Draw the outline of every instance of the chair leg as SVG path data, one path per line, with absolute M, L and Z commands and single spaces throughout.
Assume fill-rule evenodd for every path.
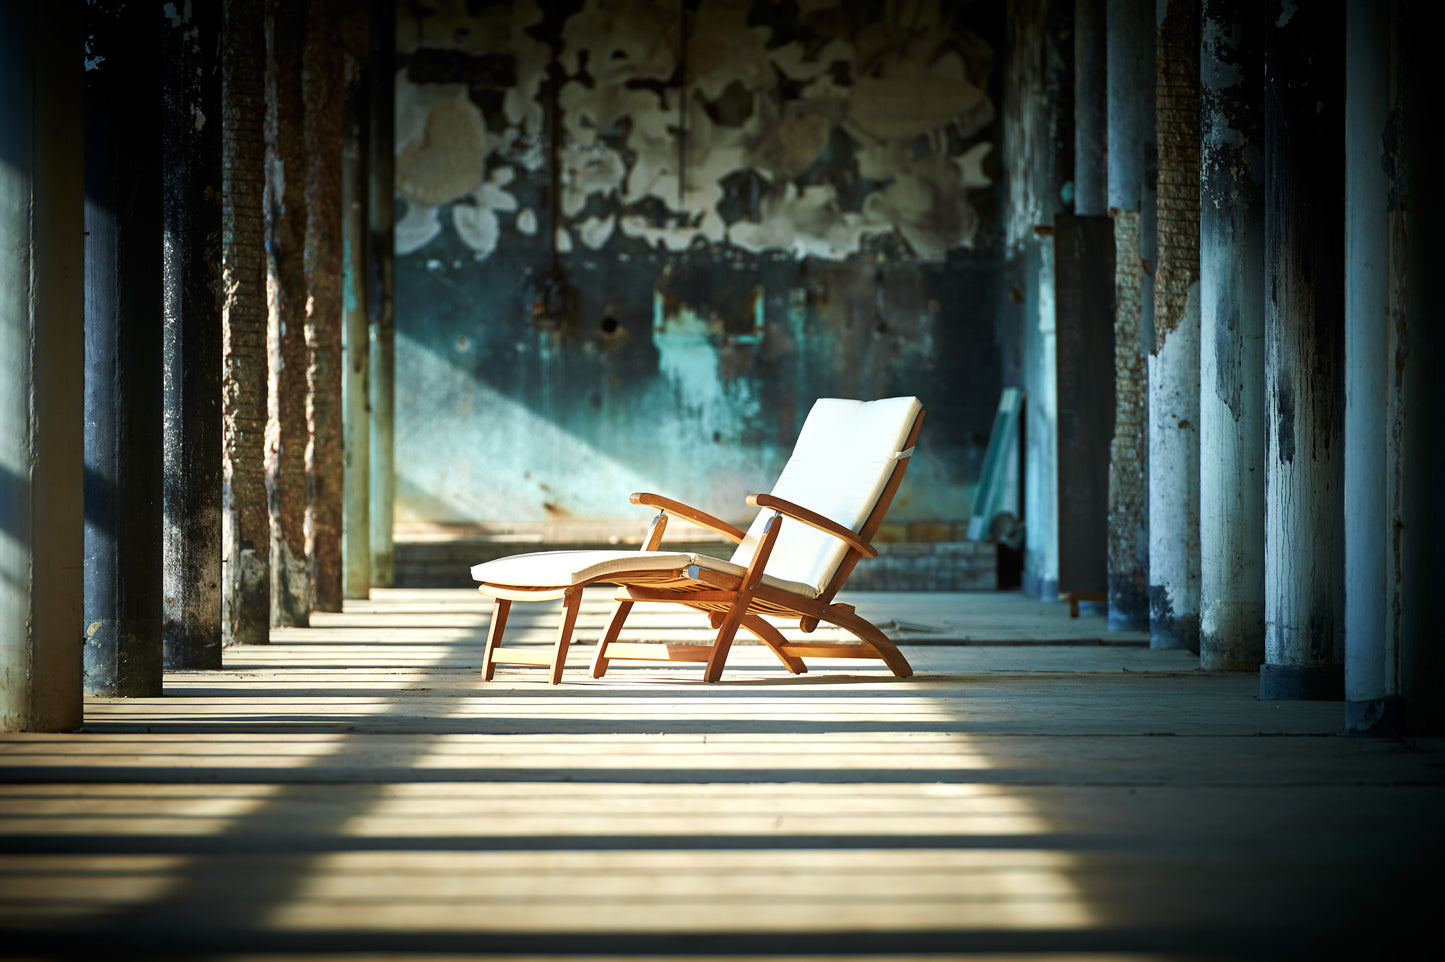
M 609 665 L 606 652 L 611 643 L 617 640 L 624 623 L 634 605 L 631 601 L 617 600 L 604 633 L 597 646 L 591 665 L 590 672 L 593 678 L 602 678 Z
M 806 673 L 807 669 L 802 659 L 785 653 L 781 646 L 787 643 L 786 638 L 772 625 L 758 615 L 748 615 L 743 618 L 741 624 L 762 641 L 779 659 L 792 674 Z
M 912 669 L 906 658 L 893 642 L 879 629 L 870 622 L 855 614 L 850 606 L 836 605 L 831 608 L 826 620 L 848 631 L 865 642 L 878 654 L 895 676 L 904 678 L 911 677 L 913 673 Z
M 492 681 L 495 670 L 494 654 L 500 647 L 511 603 L 508 599 L 494 598 L 492 616 L 484 652 L 481 674 L 484 681 Z
M 720 626 L 705 668 L 704 682 L 715 682 L 719 679 L 736 632 L 745 615 L 748 602 L 744 600 L 735 605 L 726 615 Z
M 716 612 L 710 618 L 711 624 L 719 630 L 706 665 L 704 676 L 705 682 L 714 682 L 719 679 L 736 632 L 746 616 L 754 593 L 761 580 L 778 535 L 783 516 L 775 512 L 765 524 L 762 537 L 731 605 L 720 620 Z
M 579 611 L 582 594 L 581 589 L 572 589 L 564 595 L 563 611 L 550 668 L 549 682 L 555 686 L 560 683 L 571 638 Z

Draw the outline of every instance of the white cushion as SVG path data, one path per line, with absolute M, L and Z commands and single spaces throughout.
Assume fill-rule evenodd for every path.
M 559 550 L 516 555 L 478 564 L 471 568 L 472 578 L 483 584 L 522 588 L 557 588 L 595 582 L 608 583 L 608 577 L 639 571 L 663 571 L 695 565 L 739 577 L 746 573 L 746 568 L 730 562 L 702 555 L 661 551 L 615 550 Z M 764 574 L 763 583 L 808 597 L 816 597 L 817 591 L 809 585 L 792 582 Z
M 897 461 L 898 456 L 921 409 L 921 401 L 911 396 L 867 402 L 837 399 L 818 399 L 808 415 L 791 457 L 770 493 L 829 518 L 856 532 L 868 518 Z M 770 576 L 811 586 L 813 597 L 822 593 L 848 548 L 841 540 L 794 520 L 785 518 L 767 567 Z M 771 510 L 762 509 L 730 560 L 744 567 L 750 562 Z
M 478 564 L 471 568 L 472 577 L 478 582 L 519 587 L 561 587 L 581 583 L 606 574 L 629 570 L 663 570 L 684 567 L 691 563 L 692 556 L 686 553 L 627 550 L 557 550 L 510 556 Z

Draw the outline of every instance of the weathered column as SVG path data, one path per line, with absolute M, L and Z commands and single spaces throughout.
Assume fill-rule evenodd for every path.
M 370 445 L 371 482 L 370 486 L 371 578 L 373 585 L 388 587 L 394 584 L 393 506 L 395 489 L 394 470 L 394 260 L 395 256 L 394 127 L 395 83 L 395 0 L 371 0 L 372 20 L 371 40 L 372 56 L 368 177 L 370 190 L 368 206 L 369 238 L 368 304 L 372 339 L 370 357 L 371 434 Z
M 323 611 L 341 611 L 343 589 L 342 553 L 344 480 L 342 379 L 342 185 L 341 181 L 344 60 L 337 32 L 340 10 L 339 0 L 307 0 L 303 80 L 307 161 L 305 194 L 307 210 L 305 253 L 307 300 L 306 322 L 309 442 L 306 459 L 308 494 L 306 513 L 306 553 L 313 570 L 315 609 Z
M 1083 216 L 1102 216 L 1108 214 L 1108 85 L 1107 62 L 1107 0 L 1074 0 L 1074 111 L 1075 127 L 1074 174 L 1074 213 Z
M 1026 524 L 1022 581 L 1025 592 L 1050 601 L 1059 593 L 1059 535 L 1054 244 L 1047 235 L 1063 205 L 1062 194 L 1073 173 L 1072 39 L 1073 0 L 1030 0 L 1009 5 L 1007 76 L 1004 120 L 1009 178 L 1009 218 L 1005 228 L 1007 253 L 1022 300 L 1016 315 L 1022 328 L 1022 385 L 1027 393 L 1024 433 L 1028 470 L 1025 474 L 1023 496 Z
M 1309 4 L 1286 3 L 1272 17 L 1267 39 L 1265 84 L 1266 486 L 1266 662 L 1261 667 L 1261 698 L 1340 698 L 1343 694 L 1343 234 L 1343 4 L 1323 1 Z
M 302 81 L 302 56 L 305 28 L 304 6 L 289 0 L 266 0 L 267 61 L 266 170 L 265 194 L 267 274 L 268 415 L 265 444 L 267 497 L 271 523 L 270 574 L 271 625 L 306 626 L 312 606 L 312 577 L 306 554 L 305 519 L 307 497 L 306 454 L 308 443 L 307 353 L 305 339 L 306 295 L 304 256 L 307 214 L 305 192 L 306 151 Z
M 1201 54 L 1202 123 L 1200 209 L 1200 512 L 1201 516 L 1200 647 L 1201 666 L 1210 670 L 1256 671 L 1264 659 L 1264 123 L 1262 75 L 1264 55 L 1265 10 L 1254 0 L 1203 0 Z
M 222 86 L 222 367 L 223 372 L 222 645 L 267 643 L 270 623 L 270 522 L 266 499 L 265 440 L 267 387 L 265 245 L 265 51 L 264 0 L 226 0 L 223 13 Z
M 164 33 L 164 232 L 163 255 L 165 400 L 164 425 L 164 657 L 167 670 L 215 669 L 221 667 L 221 517 L 222 495 L 221 440 L 221 188 L 220 9 L 215 3 L 167 6 Z
M 346 598 L 368 598 L 371 584 L 369 375 L 370 320 L 367 299 L 367 278 L 369 263 L 368 174 L 370 69 L 369 0 L 351 0 L 344 23 L 345 75 L 342 169 L 342 191 L 343 271 L 342 276 L 344 444 L 344 482 L 343 593 Z
M 1154 345 L 1152 268 L 1155 258 L 1155 210 L 1154 61 L 1155 5 L 1147 0 L 1107 0 L 1108 152 L 1108 201 L 1115 224 L 1116 283 L 1115 301 L 1116 417 L 1110 460 L 1109 627 L 1116 630 L 1145 630 L 1149 620 L 1148 579 L 1148 517 L 1149 495 L 1147 358 Z
M 1392 612 L 1399 602 L 1399 567 L 1386 561 L 1393 552 L 1389 534 L 1400 507 L 1386 476 L 1400 470 L 1399 451 L 1400 390 L 1389 364 L 1400 323 L 1409 323 L 1392 268 L 1392 221 L 1405 242 L 1406 215 L 1391 199 L 1399 187 L 1386 172 L 1385 159 L 1399 173 L 1398 157 L 1386 152 L 1383 135 L 1390 126 L 1390 18 L 1394 4 L 1370 0 L 1351 0 L 1345 35 L 1345 271 L 1345 497 L 1351 509 L 1345 513 L 1345 721 L 1352 732 L 1398 731 L 1403 707 L 1397 688 L 1399 625 Z
M 1157 206 L 1157 262 L 1154 287 L 1154 346 L 1148 358 L 1149 422 L 1149 486 L 1150 640 L 1152 648 L 1199 650 L 1199 511 L 1199 203 L 1200 110 L 1199 105 L 1199 0 L 1163 0 L 1156 38 L 1156 135 L 1158 143 Z
M 152 13 L 114 2 L 87 5 L 85 93 L 85 521 L 84 678 L 87 692 L 111 696 L 156 697 L 163 689 L 162 573 L 162 414 L 164 387 L 162 357 L 162 207 L 161 42 Z
M 1371 734 L 1437 734 L 1445 728 L 1445 656 L 1438 596 L 1442 566 L 1437 558 L 1444 534 L 1437 486 L 1442 468 L 1438 437 L 1444 391 L 1432 363 L 1439 358 L 1441 315 L 1435 276 L 1442 261 L 1437 233 L 1439 194 L 1411 174 L 1434 165 L 1439 145 L 1421 75 L 1433 56 L 1417 38 L 1431 33 L 1410 4 L 1350 1 L 1347 20 L 1346 143 L 1345 675 L 1346 725 L 1353 732 Z
M 1058 452 L 1059 494 L 1059 592 L 1071 594 L 1075 603 L 1087 595 L 1093 604 L 1107 598 L 1109 527 L 1109 445 L 1114 431 L 1115 391 L 1113 222 L 1106 216 L 1059 214 L 1055 219 L 1054 248 L 1056 260 L 1056 352 L 1065 361 L 1057 365 Z
M 1053 515 L 1058 592 L 1097 600 L 1107 598 L 1109 534 L 1109 448 L 1115 420 L 1113 303 L 1114 293 L 1113 225 L 1108 216 L 1108 166 L 1107 3 L 1103 0 L 1073 0 L 1073 213 L 1059 213 L 1053 221 L 1054 312 L 1049 399 L 1054 409 L 1053 483 L 1058 494 Z
M 1403 160 L 1396 180 L 1409 182 L 1408 197 L 1401 205 L 1406 215 L 1403 248 L 1392 260 L 1404 264 L 1408 279 L 1403 301 L 1407 322 L 1399 337 L 1409 345 L 1402 373 L 1403 403 L 1408 413 L 1401 443 L 1404 474 L 1401 516 L 1407 531 L 1400 554 L 1402 588 L 1399 687 L 1405 703 L 1404 731 L 1412 735 L 1445 735 L 1445 610 L 1440 603 L 1439 586 L 1445 583 L 1445 502 L 1440 495 L 1440 479 L 1445 476 L 1445 449 L 1438 434 L 1445 421 L 1445 381 L 1437 367 L 1445 352 L 1445 312 L 1440 301 L 1439 272 L 1445 261 L 1445 244 L 1438 226 L 1445 221 L 1445 192 L 1432 173 L 1445 153 L 1445 138 L 1436 119 L 1437 55 L 1432 7 L 1416 0 L 1407 4 L 1397 1 L 1394 39 L 1397 61 L 1395 84 L 1401 95 L 1401 121 L 1384 131 L 1384 146 L 1393 147 L 1397 137 L 1403 142 Z
M 1356 732 L 1397 732 L 1403 710 L 1397 683 L 1399 624 L 1396 617 L 1402 585 L 1390 534 L 1399 511 L 1398 486 L 1387 483 L 1387 475 L 1400 473 L 1399 424 L 1403 414 L 1398 373 L 1388 361 L 1402 346 L 1396 339 L 1401 325 L 1409 323 L 1402 300 L 1404 264 L 1394 262 L 1406 252 L 1391 247 L 1392 223 L 1403 242 L 1408 219 L 1393 198 L 1402 187 L 1386 170 L 1402 175 L 1401 152 L 1387 152 L 1383 136 L 1391 129 L 1391 3 L 1351 0 L 1347 14 L 1346 167 L 1346 327 L 1345 496 L 1349 509 L 1345 516 L 1346 686 L 1347 727 Z
M 83 47 L 81 5 L 73 0 L 16 0 L 0 5 L 0 183 L 0 345 L 0 538 L 0 731 L 68 731 L 82 724 L 83 413 L 83 177 L 82 136 L 83 86 L 79 61 Z

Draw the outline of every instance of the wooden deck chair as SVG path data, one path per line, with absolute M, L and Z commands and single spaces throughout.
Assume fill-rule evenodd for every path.
M 477 565 L 470 570 L 482 593 L 495 599 L 481 675 L 490 681 L 498 664 L 547 666 L 552 684 L 559 684 L 584 587 L 594 584 L 618 585 L 614 608 L 591 664 L 592 677 L 601 677 L 613 659 L 705 662 L 704 680 L 718 680 L 739 627 L 758 637 L 793 674 L 805 671 L 804 656 L 880 659 L 900 678 L 913 673 L 905 657 L 879 629 L 834 598 L 860 559 L 878 554 L 869 542 L 883 521 L 904 474 L 922 422 L 923 408 L 915 397 L 866 401 L 818 399 L 807 418 L 794 450 L 771 493 L 747 495 L 746 503 L 762 509 L 747 532 L 697 509 L 655 494 L 634 493 L 631 502 L 659 509 L 640 550 L 552 551 L 511 556 Z M 705 612 L 717 634 L 711 644 L 620 643 L 618 639 L 629 612 L 637 602 L 672 602 Z M 511 602 L 562 598 L 565 605 L 552 651 L 503 650 L 501 643 Z M 715 530 L 738 545 L 729 560 L 659 550 L 669 515 Z M 800 643 L 788 640 L 765 616 L 796 618 L 804 634 L 827 622 L 853 634 L 858 642 Z

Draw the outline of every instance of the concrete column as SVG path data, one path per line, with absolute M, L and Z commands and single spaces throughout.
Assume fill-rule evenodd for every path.
M 1399 685 L 1405 704 L 1404 730 L 1411 735 L 1445 735 L 1445 613 L 1438 594 L 1445 581 L 1445 502 L 1440 495 L 1440 479 L 1445 476 L 1445 451 L 1438 434 L 1445 421 L 1445 379 L 1439 375 L 1439 360 L 1445 356 L 1445 313 L 1439 296 L 1439 271 L 1445 260 L 1445 243 L 1438 228 L 1445 219 L 1445 191 L 1431 173 L 1445 150 L 1445 136 L 1435 120 L 1438 54 L 1433 43 L 1433 6 L 1414 0 L 1397 3 L 1393 40 L 1396 52 L 1395 89 L 1400 93 L 1401 119 L 1384 130 L 1385 161 L 1399 141 L 1403 158 L 1394 178 L 1401 184 L 1408 182 L 1408 197 L 1398 203 L 1405 213 L 1403 250 L 1392 254 L 1392 263 L 1404 266 L 1408 280 L 1403 299 L 1406 322 L 1396 347 L 1409 346 L 1399 376 L 1404 383 L 1402 403 L 1407 412 L 1401 445 L 1403 466 L 1401 509 L 1404 532 L 1399 556 L 1402 586 L 1400 606 Z
M 167 6 L 164 33 L 164 231 L 163 254 L 165 400 L 164 425 L 164 657 L 167 670 L 215 669 L 221 667 L 221 514 L 222 502 L 221 429 L 221 169 L 220 10 L 216 3 Z
M 0 398 L 0 731 L 66 731 L 82 724 L 83 485 L 84 457 L 83 229 L 82 74 L 78 63 L 83 47 L 81 5 L 73 0 L 15 0 L 0 5 L 0 239 Z
M 1074 213 L 1083 216 L 1106 215 L 1108 211 L 1108 164 L 1107 4 L 1105 0 L 1074 0 L 1074 109 L 1075 127 L 1074 174 Z
M 1109 448 L 1114 429 L 1115 366 L 1113 292 L 1114 283 L 1113 224 L 1109 217 L 1061 214 L 1055 218 L 1054 247 L 1056 258 L 1056 351 L 1065 361 L 1057 366 L 1058 451 L 1059 493 L 1059 592 L 1094 598 L 1092 605 L 1107 597 L 1109 526 L 1108 522 Z
M 1410 175 L 1433 164 L 1431 106 L 1416 99 L 1425 89 L 1416 73 L 1434 54 L 1421 55 L 1415 32 L 1430 32 L 1410 4 L 1350 1 L 1347 22 L 1346 156 L 1345 665 L 1346 727 L 1367 734 L 1438 734 L 1445 726 L 1445 672 L 1442 668 L 1438 549 L 1442 539 L 1438 489 L 1438 432 L 1442 390 L 1433 363 L 1438 358 L 1440 317 L 1434 278 L 1442 259 L 1432 226 L 1439 221 L 1438 193 Z
M 1053 567 L 1059 592 L 1107 598 L 1109 529 L 1108 525 L 1109 445 L 1114 429 L 1113 278 L 1112 224 L 1107 217 L 1108 164 L 1107 7 L 1105 0 L 1073 0 L 1073 124 L 1072 213 L 1055 216 L 1052 244 L 1048 245 L 1054 292 L 1047 357 L 1049 382 L 1045 387 L 1054 473 L 1049 479 L 1054 497 Z
M 266 218 L 267 282 L 268 416 L 265 441 L 266 481 L 271 527 L 270 570 L 271 625 L 305 626 L 312 607 L 312 577 L 306 554 L 305 519 L 307 496 L 306 455 L 308 444 L 307 350 L 305 341 L 306 293 L 304 258 L 306 231 L 304 104 L 302 88 L 302 58 L 305 28 L 304 6 L 287 0 L 266 0 L 266 176 L 264 202 Z
M 1072 38 L 1073 0 L 1023 0 L 1009 5 L 1007 74 L 1004 113 L 1010 175 L 1006 243 L 1017 296 L 1017 316 L 1022 329 L 1022 385 L 1027 392 L 1024 435 L 1026 465 L 1023 495 L 1025 538 L 1022 584 L 1028 594 L 1051 601 L 1059 589 L 1059 535 L 1054 252 L 1052 240 L 1038 229 L 1052 230 L 1055 215 L 1064 209 L 1064 193 L 1073 176 Z
M 1284 5 L 1271 18 L 1266 51 L 1265 96 L 1266 481 L 1265 498 L 1266 663 L 1261 666 L 1261 697 L 1338 699 L 1343 697 L 1343 271 L 1343 3 L 1324 2 Z
M 1023 330 L 1023 384 L 1028 396 L 1024 406 L 1024 436 L 1026 467 L 1023 489 L 1025 532 L 1022 587 L 1027 595 L 1047 601 L 1057 600 L 1059 588 L 1059 520 L 1057 462 L 1056 320 L 1053 293 L 1053 244 L 1028 243 L 1015 267 L 1022 282 L 1018 287 L 1026 293 L 1019 315 Z
M 1263 104 L 1264 10 L 1255 0 L 1205 0 L 1202 15 L 1201 69 L 1203 126 L 1200 197 L 1200 511 L 1201 517 L 1200 644 L 1201 666 L 1209 670 L 1256 671 L 1264 660 L 1264 132 Z
M 270 609 L 269 549 L 271 533 L 267 508 L 264 451 L 267 389 L 264 183 L 265 179 L 265 53 L 264 0 L 226 0 L 223 13 L 222 86 L 222 365 L 223 374 L 222 645 L 266 643 L 269 639 Z
M 388 587 L 395 583 L 393 530 L 394 479 L 394 296 L 395 221 L 394 160 L 395 42 L 396 0 L 371 0 L 372 22 L 371 38 L 372 56 L 368 177 L 370 191 L 368 207 L 369 237 L 368 305 L 372 341 L 370 355 L 371 436 L 370 443 L 371 482 L 370 486 L 371 578 L 373 585 Z
M 367 297 L 367 275 L 369 263 L 368 175 L 370 70 L 369 4 L 353 2 L 347 13 L 342 169 L 342 192 L 343 272 L 342 276 L 344 444 L 344 482 L 343 593 L 346 598 L 368 598 L 371 584 L 370 500 L 370 435 L 369 360 L 370 324 Z
M 1154 342 L 1152 270 L 1155 259 L 1155 208 L 1154 61 L 1155 7 L 1151 0 L 1107 0 L 1108 154 L 1108 203 L 1115 222 L 1116 283 L 1115 294 L 1116 407 L 1115 432 L 1110 454 L 1109 627 L 1118 630 L 1145 630 L 1149 620 L 1148 579 L 1148 513 L 1149 497 L 1147 359 Z
M 1152 648 L 1199 650 L 1200 549 L 1199 544 L 1199 203 L 1200 112 L 1199 97 L 1199 0 L 1161 0 L 1156 40 L 1156 133 L 1158 144 L 1157 219 L 1157 263 L 1154 288 L 1154 347 L 1148 358 L 1150 483 L 1149 487 L 1150 639 Z
M 85 93 L 85 523 L 84 678 L 87 692 L 108 696 L 159 697 L 163 688 L 162 573 L 162 417 L 164 386 L 162 359 L 162 117 L 157 104 L 162 90 L 162 46 L 152 13 L 111 3 L 87 7 Z M 134 110 L 137 103 L 153 105 L 149 110 Z
M 342 374 L 342 291 L 343 253 L 342 214 L 342 131 L 344 84 L 344 58 L 337 32 L 340 12 L 339 0 L 307 0 L 303 81 L 305 103 L 306 189 L 307 218 L 305 252 L 307 299 L 306 321 L 309 442 L 306 459 L 308 494 L 306 513 L 306 550 L 314 578 L 314 605 L 317 610 L 337 612 L 342 609 L 343 583 L 342 553 L 344 485 Z
M 1399 596 L 1402 588 L 1392 529 L 1400 510 L 1397 487 L 1387 483 L 1387 476 L 1399 473 L 1400 386 L 1389 362 L 1405 317 L 1396 260 L 1404 252 L 1391 249 L 1392 225 L 1398 233 L 1409 221 L 1391 198 L 1399 187 L 1387 172 L 1384 137 L 1391 125 L 1391 15 L 1394 4 L 1351 0 L 1347 14 L 1346 169 L 1346 323 L 1345 502 L 1350 506 L 1345 517 L 1346 677 L 1347 727 L 1356 732 L 1398 731 L 1404 706 L 1398 692 Z

